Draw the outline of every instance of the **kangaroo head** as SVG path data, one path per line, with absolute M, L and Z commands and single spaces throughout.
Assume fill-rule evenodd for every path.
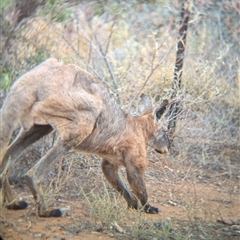
M 170 146 L 170 142 L 169 138 L 167 134 L 167 128 L 165 128 L 160 120 L 166 109 L 168 105 L 168 100 L 165 99 L 160 105 L 153 113 L 156 124 L 156 129 L 153 137 L 149 142 L 149 146 L 150 146 L 155 149 L 158 153 L 164 154 L 168 153 Z
M 139 111 L 140 109 L 141 115 L 142 115 L 146 114 L 150 112 L 153 112 L 153 116 L 155 120 L 155 131 L 153 135 L 149 138 L 148 145 L 159 153 L 164 154 L 168 153 L 168 151 L 170 147 L 170 142 L 167 133 L 167 129 L 164 128 L 163 125 L 160 120 L 167 107 L 169 101 L 165 99 L 160 105 L 160 106 L 153 111 L 153 109 L 151 101 L 149 97 L 143 94 L 141 96 L 141 105 Z

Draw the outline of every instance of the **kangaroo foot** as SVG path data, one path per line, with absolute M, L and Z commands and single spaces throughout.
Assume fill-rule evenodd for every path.
M 64 207 L 66 208 L 61 208 L 50 210 L 46 210 L 44 211 L 39 209 L 38 213 L 39 217 L 61 217 L 65 215 L 69 214 L 70 210 L 70 207 Z
M 147 213 L 153 214 L 157 214 L 159 212 L 158 208 L 154 207 L 155 206 L 151 206 L 148 204 L 144 206 L 144 211 Z
M 17 201 L 14 201 L 13 203 L 6 205 L 7 209 L 15 210 L 19 210 L 27 208 L 28 204 L 27 202 L 21 199 Z

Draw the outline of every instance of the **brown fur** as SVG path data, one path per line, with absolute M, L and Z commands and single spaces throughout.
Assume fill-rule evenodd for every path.
M 41 182 L 45 174 L 57 160 L 71 149 L 78 151 L 97 154 L 103 158 L 102 169 L 104 174 L 113 187 L 123 195 L 130 207 L 137 208 L 139 199 L 146 212 L 154 213 L 158 211 L 156 207 L 151 207 L 147 201 L 147 193 L 143 177 L 147 165 L 146 156 L 146 147 L 148 143 L 158 151 L 165 154 L 169 147 L 169 141 L 167 136 L 161 129 L 157 129 L 153 115 L 158 116 L 166 108 L 166 104 L 153 113 L 150 99 L 144 95 L 142 97 L 141 116 L 133 116 L 125 114 L 110 95 L 101 81 L 95 78 L 89 73 L 72 64 L 66 65 L 61 64 L 55 59 L 49 59 L 44 62 L 24 75 L 14 83 L 5 101 L 1 110 L 0 141 L 1 146 L 0 157 L 0 183 L 1 199 L 6 201 L 9 208 L 22 208 L 28 206 L 24 203 L 15 201 L 8 182 L 7 175 L 11 158 L 16 160 L 29 145 L 55 129 L 59 134 L 57 142 L 49 152 L 39 160 L 35 166 L 26 173 L 26 181 L 38 205 L 39 216 L 47 217 L 52 216 L 58 216 L 59 210 L 48 210 L 44 202 L 42 194 L 38 186 Z M 118 175 L 119 166 L 125 166 L 128 180 L 133 192 L 129 191 Z M 13 143 L 9 144 L 13 132 L 19 125 L 21 126 L 21 131 Z

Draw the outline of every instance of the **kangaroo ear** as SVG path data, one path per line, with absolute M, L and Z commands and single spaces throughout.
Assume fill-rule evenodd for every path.
M 160 106 L 154 111 L 154 118 L 157 120 L 159 120 L 162 116 L 167 107 L 169 103 L 167 99 L 164 99 Z
M 142 115 L 146 114 L 150 112 L 152 112 L 153 109 L 152 104 L 150 99 L 147 95 L 143 94 L 140 96 L 141 100 L 141 104 L 138 108 L 139 113 Z

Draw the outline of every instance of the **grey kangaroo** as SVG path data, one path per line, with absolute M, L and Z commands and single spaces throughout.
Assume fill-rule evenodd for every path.
M 0 207 L 4 205 L 10 209 L 23 209 L 27 207 L 27 203 L 23 200 L 16 200 L 12 192 L 7 175 L 11 162 L 18 158 L 28 146 L 54 130 L 58 133 L 58 138 L 55 144 L 25 175 L 25 180 L 35 200 L 39 217 L 58 217 L 62 215 L 61 209 L 49 209 L 44 201 L 40 186 L 45 175 L 57 161 L 70 150 L 96 154 L 102 158 L 102 170 L 106 178 L 110 183 L 126 200 L 129 207 L 137 209 L 141 205 L 146 213 L 158 213 L 158 208 L 149 205 L 147 192 L 144 180 L 144 172 L 147 166 L 146 149 L 148 145 L 160 153 L 167 153 L 169 149 L 169 140 L 167 134 L 157 123 L 168 105 L 168 101 L 164 100 L 158 108 L 154 110 L 150 99 L 145 95 L 141 95 L 140 116 L 134 116 L 124 113 L 113 98 L 111 97 L 103 83 L 92 75 L 73 64 L 64 65 L 54 58 L 50 58 L 25 74 L 14 83 L 9 92 L 0 111 L 1 116 L 0 129 Z M 132 190 L 129 190 L 119 176 L 118 171 L 121 166 L 125 167 L 128 181 Z M 10 144 L 12 134 L 20 125 L 21 129 L 14 141 Z

